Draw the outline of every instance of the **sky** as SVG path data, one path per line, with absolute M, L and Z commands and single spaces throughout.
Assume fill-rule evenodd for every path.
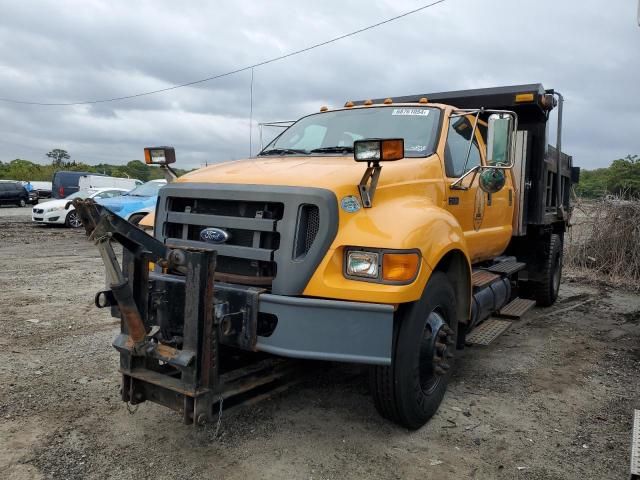
M 607 166 L 612 160 L 640 152 L 640 30 L 636 0 L 446 0 L 440 4 L 404 18 L 317 49 L 254 69 L 253 120 L 250 124 L 251 72 L 247 71 L 194 86 L 123 101 L 77 106 L 35 106 L 0 102 L 0 160 L 26 159 L 46 164 L 45 153 L 54 148 L 65 148 L 77 162 L 122 164 L 143 157 L 144 146 L 174 145 L 179 168 L 187 168 L 247 157 L 251 149 L 254 154 L 260 147 L 258 122 L 294 120 L 323 106 L 340 107 L 348 100 L 374 98 L 538 82 L 565 95 L 563 150 L 574 157 L 574 164 L 589 169 Z M 327 40 L 425 5 L 430 0 L 325 0 L 321 2 L 277 0 L 267 2 L 78 0 L 28 1 L 0 0 L 0 97 L 37 102 L 60 103 L 109 98 L 160 89 L 241 68 Z M 274 129 L 264 128 L 265 138 L 275 133 Z

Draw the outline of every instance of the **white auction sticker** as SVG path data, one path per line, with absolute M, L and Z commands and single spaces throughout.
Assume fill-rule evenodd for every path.
M 409 116 L 427 116 L 429 113 L 429 109 L 419 108 L 396 108 L 392 110 L 392 115 Z

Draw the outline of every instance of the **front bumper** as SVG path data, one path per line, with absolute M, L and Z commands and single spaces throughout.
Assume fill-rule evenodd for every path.
M 40 209 L 34 208 L 32 211 L 32 221 L 39 223 L 62 224 L 64 223 L 66 218 L 67 210 L 57 210 L 49 212 L 44 212 L 44 209 Z
M 215 282 L 214 293 L 215 317 L 221 343 L 246 350 L 260 351 L 285 357 L 382 365 L 390 365 L 391 359 L 394 309 L 391 305 L 274 295 L 257 288 L 220 282 Z M 150 294 L 156 305 L 162 305 L 153 312 L 163 332 L 171 332 L 178 336 L 183 334 L 182 313 L 185 307 L 179 300 L 185 297 L 185 279 L 181 276 L 152 272 L 149 277 L 150 283 Z
M 390 305 L 375 304 L 261 294 L 259 298 L 259 312 L 274 315 L 277 319 L 277 324 L 271 336 L 257 336 L 256 350 L 287 357 L 382 365 L 391 365 L 394 308 Z

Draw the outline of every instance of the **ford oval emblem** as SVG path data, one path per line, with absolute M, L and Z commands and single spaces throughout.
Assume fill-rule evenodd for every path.
M 200 235 L 200 239 L 205 242 L 217 244 L 221 244 L 227 241 L 230 237 L 229 233 L 223 229 L 212 227 L 201 230 Z

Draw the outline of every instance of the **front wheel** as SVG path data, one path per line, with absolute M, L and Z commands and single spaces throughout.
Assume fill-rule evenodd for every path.
M 78 228 L 82 226 L 82 223 L 78 214 L 75 210 L 71 210 L 67 215 L 65 222 L 66 226 L 72 228 Z
M 377 410 L 384 417 L 412 430 L 420 428 L 435 414 L 444 396 L 453 366 L 453 353 L 456 341 L 457 327 L 456 305 L 454 290 L 446 275 L 441 272 L 435 272 L 426 287 L 421 299 L 399 312 L 394 340 L 391 366 L 372 366 L 370 378 L 373 396 Z

